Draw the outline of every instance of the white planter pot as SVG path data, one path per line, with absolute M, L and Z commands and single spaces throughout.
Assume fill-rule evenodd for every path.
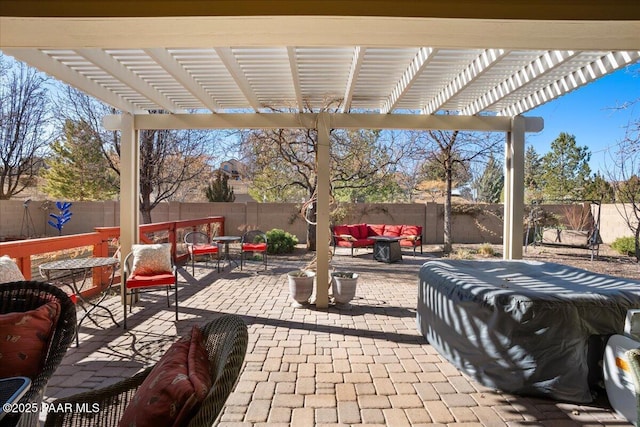
M 309 303 L 309 299 L 313 292 L 315 273 L 311 271 L 295 271 L 287 273 L 289 286 L 290 295 L 294 302 L 294 307 L 301 307 Z
M 342 277 L 346 273 L 340 272 L 334 272 L 332 275 L 332 290 L 334 299 L 337 304 L 343 304 L 348 305 L 353 298 L 355 297 L 357 285 L 358 274 L 354 273 L 350 273 L 352 277 Z

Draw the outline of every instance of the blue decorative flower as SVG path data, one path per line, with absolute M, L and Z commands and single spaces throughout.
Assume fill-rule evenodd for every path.
M 71 202 L 56 202 L 56 206 L 59 211 L 59 214 L 49 214 L 50 217 L 56 220 L 56 222 L 49 220 L 48 224 L 57 229 L 60 236 L 62 233 L 62 229 L 64 225 L 71 219 L 72 213 L 70 212 Z

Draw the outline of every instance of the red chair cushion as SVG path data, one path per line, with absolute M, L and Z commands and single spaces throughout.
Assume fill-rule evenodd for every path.
M 386 236 L 395 237 L 399 237 L 401 234 L 402 229 L 403 225 L 385 225 L 384 234 Z
M 158 286 L 166 286 L 175 284 L 175 275 L 171 272 L 167 272 L 154 275 L 133 275 L 127 278 L 126 283 L 126 288 L 136 288 Z
M 202 335 L 198 327 L 194 325 L 190 337 L 182 338 L 171 346 L 152 370 L 140 386 L 127 407 L 118 425 L 124 427 L 134 426 L 139 427 L 152 427 L 185 426 L 201 405 L 212 385 L 212 381 L 209 372 L 208 356 L 203 343 Z
M 368 236 L 382 236 L 384 233 L 385 225 L 383 224 L 371 224 L 369 225 L 368 226 Z
M 43 366 L 48 350 L 49 342 L 60 313 L 60 304 L 56 301 L 51 301 L 34 310 L 23 312 L 15 312 L 0 315 L 0 378 L 16 376 L 25 376 L 32 379 L 36 377 Z
M 402 228 L 401 236 L 421 236 L 422 231 L 422 227 L 421 226 L 411 225 L 404 225 Z
M 217 246 L 210 245 L 206 245 L 202 244 L 204 245 L 197 245 L 189 246 L 189 252 L 195 255 L 205 254 L 218 253 L 219 250 Z
M 267 249 L 267 244 L 265 243 L 246 243 L 242 245 L 242 247 L 243 251 L 250 252 L 257 252 L 266 251 Z
M 358 225 L 349 225 L 348 228 L 348 233 L 345 233 L 354 237 L 356 239 L 365 238 L 368 236 L 361 236 L 360 231 L 360 226 Z

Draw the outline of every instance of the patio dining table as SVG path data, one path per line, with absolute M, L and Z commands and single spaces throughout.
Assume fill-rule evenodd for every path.
M 105 311 L 116 326 L 119 326 L 112 312 L 105 306 L 101 304 L 108 295 L 108 291 L 113 284 L 116 268 L 119 263 L 119 259 L 112 257 L 90 257 L 86 258 L 74 258 L 54 261 L 42 264 L 39 268 L 41 275 L 51 282 L 57 282 L 64 286 L 68 287 L 72 290 L 73 294 L 72 298 L 81 303 L 85 309 L 85 313 L 78 321 L 77 329 L 79 330 L 84 320 L 88 318 L 97 327 L 101 327 L 92 316 L 97 313 L 93 312 L 97 309 Z M 85 288 L 90 270 L 100 267 L 111 268 L 111 273 L 109 285 L 103 289 L 100 296 L 96 302 L 92 301 L 83 297 L 82 292 Z M 77 332 L 76 335 L 76 344 L 79 345 L 79 340 Z M 71 277 L 71 282 L 62 280 Z M 81 276 L 80 282 L 76 279 Z

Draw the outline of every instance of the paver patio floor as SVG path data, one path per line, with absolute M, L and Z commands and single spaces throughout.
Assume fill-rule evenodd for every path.
M 126 332 L 104 320 L 105 329 L 98 329 L 90 321 L 82 325 L 80 347 L 70 349 L 49 384 L 45 397 L 49 400 L 108 385 L 130 376 L 156 361 L 177 337 L 188 333 L 193 324 L 202 324 L 225 313 L 234 313 L 243 317 L 249 328 L 249 347 L 241 376 L 218 421 L 219 426 L 291 425 L 295 426 L 342 425 L 552 426 L 630 426 L 605 404 L 579 405 L 506 394 L 482 386 L 465 376 L 438 354 L 417 331 L 415 309 L 417 302 L 417 275 L 420 265 L 433 255 L 427 253 L 414 257 L 405 251 L 403 263 L 383 264 L 373 261 L 371 251 L 360 250 L 355 258 L 340 252 L 331 261 L 336 269 L 347 268 L 360 273 L 357 295 L 350 309 L 293 309 L 289 298 L 286 272 L 305 265 L 301 257 L 271 257 L 266 273 L 256 261 L 243 271 L 226 269 L 218 275 L 210 264 L 199 263 L 194 278 L 190 268 L 180 268 L 180 321 L 175 322 L 173 308 L 167 308 L 164 293 L 144 295 L 129 320 L 129 328 Z M 106 300 L 121 321 L 123 313 L 117 296 Z

